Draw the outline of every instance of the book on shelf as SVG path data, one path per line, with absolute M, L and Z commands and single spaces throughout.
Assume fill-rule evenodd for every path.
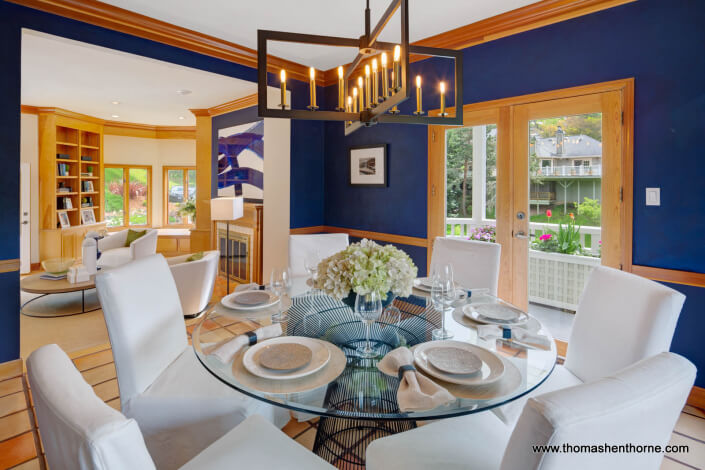
M 50 280 L 59 280 L 67 278 L 67 274 L 53 274 L 44 272 L 40 276 L 41 279 Z
M 67 193 L 71 192 L 71 188 L 69 187 L 59 187 L 58 189 L 57 187 L 57 192 L 60 193 Z
M 72 209 L 73 207 L 71 199 L 67 197 L 64 197 L 63 200 L 63 208 L 66 209 Z
M 68 164 L 64 163 L 59 163 L 57 164 L 58 168 L 58 176 L 70 176 L 69 173 L 69 168 Z
M 91 156 L 81 156 L 81 160 L 84 161 L 93 161 Z
M 68 154 L 61 153 L 57 153 L 56 155 L 57 159 L 71 159 L 71 156 Z

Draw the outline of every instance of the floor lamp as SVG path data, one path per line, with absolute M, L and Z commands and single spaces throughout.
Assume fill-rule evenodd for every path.
M 226 221 L 226 269 L 227 291 L 226 295 L 230 294 L 230 260 L 231 256 L 230 251 L 229 226 L 231 221 L 241 218 L 244 212 L 243 197 L 218 197 L 211 200 L 211 221 Z M 216 226 L 216 234 L 217 232 L 217 224 Z

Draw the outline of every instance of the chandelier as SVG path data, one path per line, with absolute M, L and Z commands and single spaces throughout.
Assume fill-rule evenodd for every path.
M 258 116 L 263 117 L 334 121 L 343 121 L 347 135 L 362 127 L 369 127 L 379 122 L 394 123 L 462 125 L 463 117 L 457 105 L 462 103 L 462 51 L 409 45 L 409 19 L 408 0 L 393 0 L 376 26 L 371 30 L 369 0 L 365 12 L 365 34 L 358 38 L 346 38 L 264 30 L 258 30 Z M 326 111 L 316 105 L 316 71 L 312 66 L 309 70 L 309 105 L 304 109 L 291 109 L 286 92 L 286 70 L 281 68 L 279 76 L 281 92 L 280 102 L 271 108 L 267 102 L 267 41 L 273 41 L 357 48 L 359 52 L 351 64 L 337 67 L 337 107 Z M 454 94 L 456 109 L 454 115 L 447 113 L 445 105 L 446 82 L 441 81 L 436 84 L 440 94 L 440 113 L 430 117 L 423 108 L 422 95 L 423 80 L 419 74 L 415 78 L 416 110 L 411 114 L 402 114 L 397 106 L 411 97 L 412 85 L 409 68 L 409 54 L 454 59 Z M 384 28 L 399 8 L 401 19 L 401 42 L 397 44 L 377 40 Z

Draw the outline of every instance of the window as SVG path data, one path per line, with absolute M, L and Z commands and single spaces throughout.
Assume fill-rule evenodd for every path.
M 151 205 L 149 196 L 151 176 L 151 166 L 141 166 L 111 165 L 105 164 L 104 171 L 105 219 L 108 227 L 145 226 L 151 225 Z
M 196 188 L 196 171 L 194 167 L 163 167 L 164 175 L 164 225 L 189 225 L 194 224 Z

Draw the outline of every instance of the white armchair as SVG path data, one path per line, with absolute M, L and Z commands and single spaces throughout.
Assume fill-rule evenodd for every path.
M 144 470 L 177 468 L 169 461 L 149 452 L 139 425 L 134 419 L 129 419 L 103 402 L 83 379 L 66 354 L 56 344 L 44 345 L 32 353 L 27 360 L 27 374 L 31 387 L 47 462 L 52 470 L 108 470 L 137 469 Z M 181 470 L 246 468 L 253 470 L 265 470 L 279 468 L 322 470 L 333 470 L 333 467 L 289 438 L 261 416 L 253 415 L 185 463 Z
M 534 446 L 593 445 L 649 445 L 665 447 L 694 382 L 696 367 L 684 357 L 671 353 L 660 353 L 607 377 L 592 382 L 545 394 L 529 399 L 515 428 L 502 427 L 497 420 L 481 427 L 471 426 L 460 418 L 450 418 L 409 431 L 373 441 L 366 450 L 367 470 L 410 470 L 436 468 L 447 470 L 485 470 L 632 469 L 659 470 L 664 452 L 606 452 L 602 453 L 533 451 Z M 477 416 L 482 419 L 486 412 Z
M 205 252 L 203 257 L 199 260 L 187 261 L 191 254 L 174 257 L 166 258 L 175 281 L 184 316 L 188 318 L 193 318 L 199 315 L 207 306 L 212 294 L 216 278 L 220 253 L 214 250 Z
M 147 233 L 131 243 L 130 246 L 125 246 L 128 233 L 128 229 L 111 233 L 104 238 L 98 241 L 98 247 L 101 252 L 101 257 L 98 261 L 98 266 L 102 268 L 114 268 L 122 265 L 134 260 L 155 254 L 157 245 L 158 231 L 150 228 L 144 229 Z

